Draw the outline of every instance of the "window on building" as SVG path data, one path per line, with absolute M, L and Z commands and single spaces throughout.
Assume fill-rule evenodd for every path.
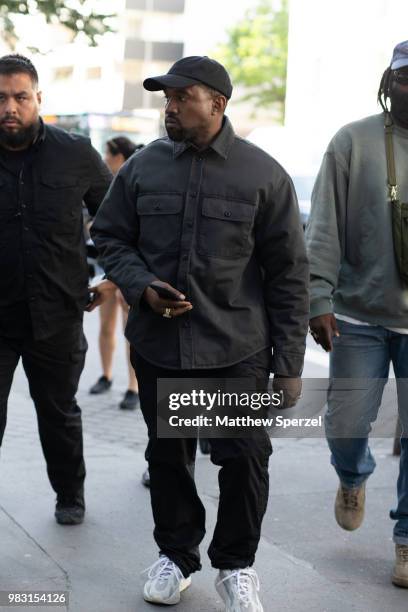
M 174 62 L 181 58 L 183 55 L 183 50 L 184 46 L 183 43 L 165 42 L 153 42 L 153 46 L 152 59 L 154 60 Z
M 185 8 L 185 0 L 153 0 L 153 10 L 157 11 L 175 13 L 183 13 Z
M 145 59 L 145 50 L 146 44 L 144 41 L 135 39 L 127 39 L 125 43 L 125 59 Z
M 146 0 L 126 0 L 126 9 L 145 10 L 146 10 Z
M 137 60 L 125 59 L 123 66 L 123 77 L 125 81 L 129 83 L 140 83 L 143 79 L 143 61 Z
M 54 79 L 57 80 L 64 80 L 72 78 L 73 74 L 73 66 L 61 66 L 54 69 Z
M 144 106 L 143 103 L 145 92 L 141 84 L 131 83 L 125 83 L 123 106 L 123 110 L 132 110 L 136 108 L 141 108 Z
M 95 66 L 91 67 L 88 67 L 86 71 L 86 78 L 90 80 L 97 79 L 101 79 L 102 75 L 102 68 L 99 66 Z

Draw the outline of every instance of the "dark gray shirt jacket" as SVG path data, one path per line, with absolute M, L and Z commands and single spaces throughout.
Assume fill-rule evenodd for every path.
M 199 151 L 187 142 L 174 143 L 167 137 L 156 140 L 128 160 L 118 173 L 96 217 L 91 233 L 102 258 L 107 277 L 117 284 L 131 307 L 126 336 L 143 358 L 152 363 L 170 369 L 209 369 L 235 364 L 267 347 L 273 347 L 273 371 L 282 375 L 298 376 L 302 370 L 309 313 L 307 285 L 308 273 L 303 234 L 293 184 L 281 166 L 262 150 L 235 135 L 229 119 L 225 118 L 222 130 L 205 151 Z M 194 308 L 183 316 L 169 320 L 153 312 L 141 298 L 146 287 L 155 279 L 166 281 L 186 295 Z

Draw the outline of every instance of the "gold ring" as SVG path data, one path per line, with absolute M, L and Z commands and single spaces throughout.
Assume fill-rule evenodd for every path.
M 165 318 L 172 318 L 171 313 L 171 309 L 169 308 L 165 308 L 165 311 L 162 316 Z

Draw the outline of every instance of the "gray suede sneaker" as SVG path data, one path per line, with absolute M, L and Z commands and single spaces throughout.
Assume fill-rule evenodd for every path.
M 364 518 L 365 502 L 365 487 L 366 483 L 364 482 L 360 487 L 344 488 L 340 482 L 335 502 L 335 517 L 339 526 L 348 531 L 352 531 L 358 528 L 362 523 Z
M 259 580 L 256 572 L 251 566 L 243 569 L 225 570 L 220 571 L 215 582 L 216 589 L 223 600 L 225 604 L 225 612 L 263 612 L 263 608 L 258 596 L 259 586 Z
M 157 561 L 144 571 L 148 573 L 148 579 L 144 586 L 143 595 L 145 601 L 152 603 L 168 605 L 176 604 L 180 602 L 180 593 L 191 585 L 191 577 L 185 578 L 178 566 L 165 555 L 161 555 Z

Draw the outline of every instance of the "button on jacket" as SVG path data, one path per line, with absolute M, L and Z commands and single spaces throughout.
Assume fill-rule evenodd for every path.
M 229 120 L 225 118 L 222 130 L 205 151 L 199 151 L 188 143 L 174 143 L 167 138 L 156 140 L 132 157 L 119 171 L 96 217 L 91 233 L 102 258 L 107 277 L 120 287 L 131 308 L 126 336 L 144 358 L 154 364 L 173 369 L 216 368 L 236 363 L 267 347 L 273 347 L 273 370 L 281 374 L 298 375 L 302 369 L 309 310 L 307 288 L 308 268 L 296 197 L 291 180 L 279 164 L 260 149 L 235 135 Z M 169 320 L 154 313 L 141 297 L 146 286 L 155 279 L 166 281 L 186 295 L 194 309 L 179 317 Z
M 84 201 L 91 214 L 95 214 L 110 184 L 111 174 L 87 138 L 70 134 L 41 122 L 40 134 L 35 144 L 20 156 L 1 148 L 0 158 L 0 335 L 12 335 L 19 325 L 26 326 L 25 316 L 31 320 L 34 339 L 43 339 L 56 333 L 63 324 L 82 320 L 83 311 L 87 301 L 87 288 L 88 274 L 83 233 L 82 209 Z

